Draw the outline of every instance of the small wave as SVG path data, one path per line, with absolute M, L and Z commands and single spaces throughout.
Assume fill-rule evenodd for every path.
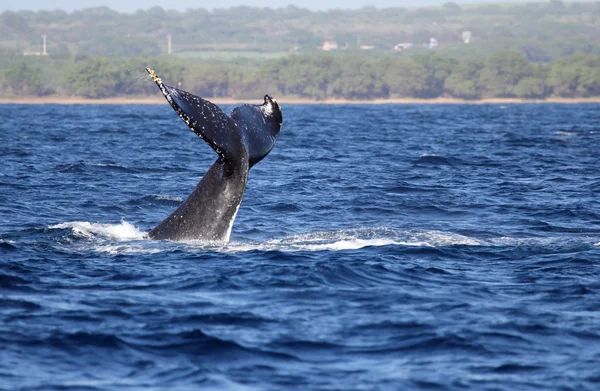
M 37 303 L 22 299 L 0 298 L 0 306 L 5 309 L 13 309 L 29 311 L 38 310 L 42 308 L 41 305 L 37 304 Z
M 175 196 L 159 195 L 154 195 L 153 198 L 160 201 L 168 201 L 183 202 L 183 198 Z
M 88 238 L 101 237 L 122 240 L 137 240 L 146 239 L 147 237 L 146 233 L 140 231 L 133 225 L 123 220 L 120 224 L 114 224 L 94 223 L 78 221 L 73 222 L 67 222 L 50 226 L 47 228 L 52 229 L 71 229 L 74 235 L 79 237 Z
M 77 162 L 79 163 L 69 164 L 61 164 L 56 166 L 56 168 L 59 172 L 68 173 L 73 172 L 78 173 L 87 171 L 87 166 L 86 164 L 82 162 Z
M 450 158 L 434 154 L 423 154 L 418 159 L 413 162 L 413 164 L 418 165 L 444 166 L 452 166 L 465 164 L 462 160 L 455 158 L 450 157 Z
M 411 186 L 403 184 L 399 184 L 401 185 L 391 186 L 383 189 L 386 193 L 391 194 L 417 193 L 432 193 L 445 189 L 441 186 Z
M 269 206 L 269 207 L 272 211 L 281 212 L 296 212 L 300 211 L 300 209 L 296 204 L 292 203 L 285 203 L 281 202 Z
M 107 350 L 120 348 L 127 345 L 125 341 L 113 334 L 100 332 L 77 331 L 73 332 L 61 331 L 57 331 L 48 336 L 41 336 L 32 342 L 41 345 L 47 346 L 52 348 L 74 352 L 81 351 L 92 348 L 98 348 Z
M 17 246 L 15 246 L 15 242 L 10 240 L 6 240 L 0 239 L 0 250 L 17 250 Z
M 126 166 L 122 166 L 114 163 L 100 164 L 102 163 L 98 164 L 94 164 L 93 166 L 98 168 L 117 172 L 134 173 L 137 171 Z
M 163 195 L 158 194 L 156 195 L 147 195 L 142 197 L 129 200 L 126 204 L 133 205 L 162 205 L 177 206 L 183 202 L 183 198 L 175 196 Z
M 555 237 L 526 237 L 522 238 L 512 237 L 500 237 L 487 240 L 486 245 L 490 246 L 505 247 L 541 247 L 551 249 L 554 251 L 561 249 L 570 250 L 582 247 L 595 246 L 600 246 L 600 243 L 593 244 L 597 239 L 586 237 L 580 237 L 559 236 Z
M 574 132 L 562 131 L 556 131 L 554 134 L 558 136 L 570 137 L 577 136 L 578 134 Z
M 27 285 L 31 282 L 27 280 L 17 276 L 5 274 L 0 274 L 0 286 L 4 289 L 19 287 L 23 285 Z
M 162 250 L 159 248 L 146 246 L 142 245 L 123 244 L 121 245 L 101 245 L 96 247 L 95 251 L 102 253 L 105 253 L 113 255 L 124 254 L 153 254 L 160 253 Z

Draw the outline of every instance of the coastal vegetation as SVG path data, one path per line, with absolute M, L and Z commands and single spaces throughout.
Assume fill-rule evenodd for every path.
M 71 96 L 94 98 L 154 96 L 157 92 L 144 71 L 145 66 L 153 68 L 167 83 L 206 97 L 255 98 L 265 93 L 287 97 L 322 100 L 336 98 L 360 100 L 400 98 L 428 99 L 444 97 L 472 100 L 491 98 L 542 99 L 551 97 L 570 98 L 600 97 L 600 2 L 567 3 L 553 0 L 543 3 L 459 6 L 451 2 L 439 7 L 338 10 L 315 12 L 291 6 L 277 9 L 239 7 L 209 11 L 201 9 L 178 12 L 155 7 L 130 13 L 119 13 L 104 7 L 74 11 L 5 12 L 0 14 L 0 92 L 4 96 Z M 324 41 L 334 42 L 340 48 L 328 52 L 321 50 Z M 432 49 L 425 45 L 433 36 L 436 44 Z M 465 43 L 464 31 L 469 31 L 469 41 Z M 392 50 L 399 42 L 404 50 Z M 48 44 L 42 49 L 42 35 Z
M 368 57 L 355 54 L 336 54 L 292 55 L 274 60 L 255 62 L 232 62 L 198 61 L 168 56 L 145 58 L 92 57 L 60 58 L 47 56 L 33 57 L 0 57 L 2 72 L 0 79 L 0 90 L 3 96 L 41 96 L 52 94 L 90 98 L 125 97 L 138 97 L 155 95 L 157 90 L 143 69 L 148 66 L 156 70 L 166 83 L 205 97 L 257 98 L 266 93 L 279 96 L 321 100 L 335 98 L 363 100 L 394 98 L 429 99 L 443 97 L 466 99 L 503 98 L 540 99 L 551 97 L 572 98 L 600 97 L 600 56 L 580 53 L 543 63 L 530 62 L 522 52 L 499 51 L 491 55 L 462 59 L 430 53 L 408 57 Z

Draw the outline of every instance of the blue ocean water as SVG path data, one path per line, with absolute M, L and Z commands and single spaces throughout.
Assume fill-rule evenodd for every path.
M 278 143 L 268 157 L 252 169 L 247 190 L 228 246 L 146 240 L 145 234 L 185 200 L 217 155 L 189 130 L 166 103 L 162 105 L 0 105 L 0 389 L 7 390 L 405 390 L 598 390 L 600 386 L 600 104 L 452 105 L 283 105 L 284 125 Z

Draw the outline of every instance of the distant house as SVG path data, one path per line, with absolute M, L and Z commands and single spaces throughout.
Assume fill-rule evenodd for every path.
M 336 41 L 325 41 L 322 46 L 322 50 L 326 51 L 337 50 L 339 47 Z
M 465 31 L 463 32 L 462 33 L 462 39 L 465 44 L 469 44 L 471 40 L 472 36 L 472 32 L 470 31 Z
M 403 50 L 412 48 L 414 46 L 413 43 L 399 43 L 394 46 L 394 50 L 397 51 L 401 51 Z
M 360 50 L 373 50 L 374 48 L 374 46 L 372 45 L 361 45 L 360 48 Z
M 439 46 L 439 42 L 434 38 L 432 38 L 434 37 L 430 38 L 430 42 L 428 46 L 431 49 L 437 48 Z

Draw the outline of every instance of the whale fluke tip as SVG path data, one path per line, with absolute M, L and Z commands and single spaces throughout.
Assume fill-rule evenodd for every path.
M 150 69 L 151 68 L 145 67 L 146 71 L 148 72 L 150 76 L 153 80 L 154 82 L 158 83 L 162 83 L 162 80 L 155 74 L 154 70 Z
M 271 103 L 277 103 L 277 100 L 274 98 L 273 98 L 267 94 L 264 97 L 264 104 Z

